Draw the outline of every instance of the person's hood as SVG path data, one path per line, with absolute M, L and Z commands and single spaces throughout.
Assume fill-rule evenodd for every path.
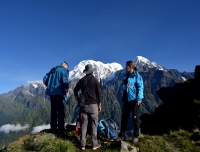
M 50 70 L 50 73 L 54 73 L 57 69 L 61 68 L 65 68 L 61 65 L 54 67 Z M 69 74 L 69 70 L 67 68 L 66 71 L 67 69 L 67 74 Z
M 59 68 L 65 68 L 61 65 L 54 67 L 49 71 L 53 73 L 54 72 Z

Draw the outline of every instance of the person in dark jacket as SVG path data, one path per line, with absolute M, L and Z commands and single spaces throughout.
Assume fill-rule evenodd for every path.
M 87 75 L 83 77 L 83 78 L 79 80 L 74 89 L 74 94 L 77 101 L 78 101 L 78 91 L 81 90 L 82 94 L 85 90 L 88 83 L 88 86 L 85 95 L 85 107 L 80 109 L 81 111 L 82 116 L 81 133 L 81 138 L 80 136 L 81 144 L 81 149 L 84 150 L 85 150 L 86 140 L 86 134 L 87 130 L 88 122 L 90 122 L 91 134 L 92 139 L 93 149 L 94 150 L 98 149 L 101 145 L 98 143 L 97 136 L 98 116 L 98 114 L 101 110 L 101 96 L 100 85 L 98 81 L 93 75 L 93 71 L 97 69 L 93 68 L 91 64 L 87 64 L 83 72 L 84 73 Z
M 64 125 L 65 111 L 65 101 L 64 101 L 69 95 L 69 85 L 68 76 L 69 78 L 68 63 L 66 62 L 62 62 L 61 65 L 55 67 L 51 69 L 49 73 L 46 74 L 43 78 L 43 82 L 46 86 L 47 87 L 46 91 L 46 95 L 49 95 L 51 100 L 51 123 L 50 121 L 51 131 L 53 132 L 57 132 L 57 131 L 61 132 L 65 129 Z
M 143 80 L 141 76 L 140 76 L 135 65 L 133 61 L 127 61 L 126 64 L 126 72 L 127 72 L 124 76 L 122 83 L 120 87 L 123 92 L 123 101 L 124 103 L 122 113 L 121 129 L 119 134 L 119 138 L 120 136 L 122 140 L 125 140 L 125 132 L 126 130 L 129 117 L 129 116 L 132 110 L 132 119 L 134 124 L 133 137 L 133 141 L 131 142 L 135 143 L 139 141 L 138 137 L 139 135 L 139 130 L 140 126 L 139 121 L 139 106 L 141 103 L 143 98 L 143 89 L 144 91 Z

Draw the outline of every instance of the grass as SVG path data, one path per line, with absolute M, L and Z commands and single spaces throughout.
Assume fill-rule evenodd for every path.
M 140 152 L 177 152 L 200 152 L 200 131 L 197 129 L 192 132 L 185 131 L 180 129 L 179 131 L 171 131 L 167 134 L 161 136 L 155 135 L 154 136 L 141 134 L 139 137 L 139 142 L 135 144 L 131 144 L 131 138 L 128 138 L 126 142 L 130 143 L 131 146 L 138 147 Z M 12 143 L 6 148 L 0 151 L 1 152 L 7 151 L 8 152 L 12 151 L 19 152 L 41 151 L 42 152 L 77 152 L 81 151 L 80 148 L 80 141 L 79 137 L 75 137 L 73 132 L 65 132 L 62 134 L 56 136 L 50 133 L 47 130 L 36 134 L 29 137 L 27 135 L 22 142 L 23 137 L 19 139 L 21 143 L 15 145 Z M 121 142 L 111 142 L 100 140 L 102 146 L 96 151 L 101 152 L 115 152 L 119 151 L 120 146 Z M 92 152 L 92 144 L 90 136 L 87 136 L 87 143 L 85 152 Z M 129 151 L 132 147 L 128 147 Z
M 61 152 L 73 152 L 75 151 L 75 147 L 74 146 L 71 142 L 62 140 L 62 139 L 46 139 L 41 142 L 35 143 L 32 140 L 25 142 L 24 146 L 24 150 L 29 151 L 38 151 L 51 152 L 49 151 L 55 152 L 53 151 L 58 152 L 56 151 Z

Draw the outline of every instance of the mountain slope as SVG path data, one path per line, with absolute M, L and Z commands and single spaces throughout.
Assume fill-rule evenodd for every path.
M 137 56 L 134 60 L 135 65 L 140 69 L 138 70 L 145 72 L 145 71 L 149 71 L 150 69 L 157 70 L 165 70 L 165 68 L 159 65 L 155 62 L 151 62 L 146 58 L 141 56 Z

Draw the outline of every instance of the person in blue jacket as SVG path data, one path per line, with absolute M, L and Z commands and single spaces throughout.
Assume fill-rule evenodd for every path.
M 143 81 L 142 77 L 140 76 L 135 65 L 133 61 L 127 61 L 126 64 L 126 74 L 125 74 L 121 85 L 120 88 L 123 92 L 123 97 L 122 99 L 124 103 L 123 105 L 122 116 L 121 125 L 121 129 L 119 135 L 119 137 L 123 140 L 125 140 L 125 132 L 126 130 L 129 117 L 129 116 L 132 110 L 132 119 L 134 124 L 133 137 L 133 141 L 131 142 L 135 143 L 139 141 L 138 137 L 139 135 L 139 130 L 140 126 L 139 119 L 139 106 L 141 103 L 143 98 L 143 92 L 144 88 Z
M 51 104 L 51 123 L 50 121 L 51 130 L 52 132 L 63 131 L 65 128 L 64 124 L 65 124 L 64 120 L 65 116 L 65 101 L 66 99 L 69 95 L 69 85 L 68 76 L 69 78 L 68 63 L 66 62 L 62 62 L 61 65 L 55 67 L 51 69 L 49 73 L 46 74 L 43 78 L 43 82 L 46 86 L 46 95 L 48 95 L 50 96 Z

